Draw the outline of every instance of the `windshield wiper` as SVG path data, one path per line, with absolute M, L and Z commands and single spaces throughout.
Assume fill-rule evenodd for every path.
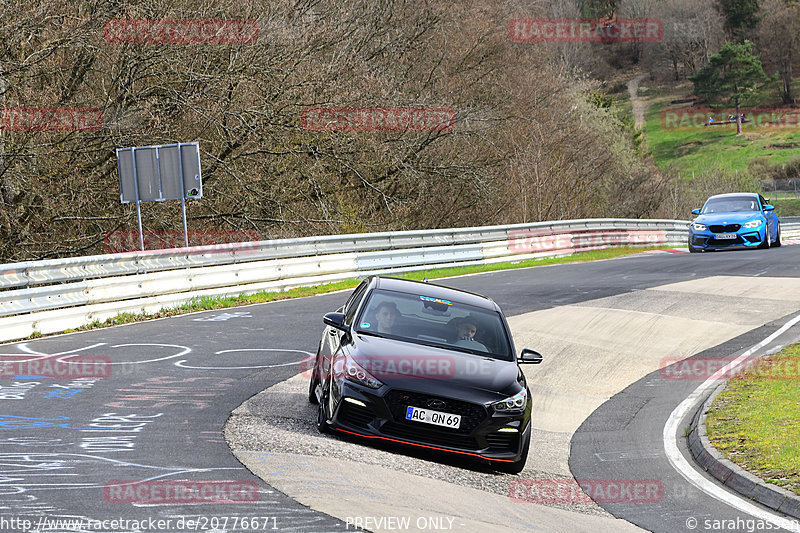
M 357 330 L 356 333 L 381 338 L 387 338 L 382 335 L 376 332 L 371 331 Z

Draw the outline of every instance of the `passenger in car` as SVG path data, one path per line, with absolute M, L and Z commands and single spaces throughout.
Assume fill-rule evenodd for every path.
M 384 302 L 378 305 L 375 316 L 375 320 L 377 327 L 377 331 L 380 333 L 391 333 L 397 319 L 400 313 L 395 303 L 391 302 Z

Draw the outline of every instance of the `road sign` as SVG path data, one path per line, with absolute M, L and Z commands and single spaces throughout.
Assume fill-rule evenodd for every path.
M 144 251 L 140 202 L 153 201 L 180 200 L 182 205 L 185 244 L 188 248 L 188 234 L 185 204 L 186 199 L 198 199 L 202 197 L 202 183 L 198 142 L 165 145 L 121 148 L 116 150 L 120 188 L 120 198 L 122 203 L 136 203 L 140 242 L 140 248 Z
M 202 186 L 198 143 L 179 143 L 168 145 L 122 148 L 116 150 L 122 203 L 191 199 L 202 198 Z

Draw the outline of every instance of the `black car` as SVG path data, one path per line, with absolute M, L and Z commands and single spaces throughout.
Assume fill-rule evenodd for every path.
M 524 468 L 530 444 L 532 399 L 519 363 L 540 363 L 543 356 L 527 348 L 517 357 L 506 320 L 500 309 L 490 298 L 425 282 L 373 276 L 363 281 L 350 296 L 343 307 L 322 317 L 326 326 L 315 360 L 309 388 L 309 401 L 318 404 L 317 428 L 322 432 L 334 431 L 340 434 L 411 445 L 489 461 L 495 470 L 517 473 Z

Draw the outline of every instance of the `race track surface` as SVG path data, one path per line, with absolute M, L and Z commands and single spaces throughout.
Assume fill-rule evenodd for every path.
M 1 531 L 332 531 L 353 529 L 356 518 L 370 530 L 399 530 L 391 518 L 427 519 L 409 529 L 487 530 L 599 530 L 703 531 L 705 520 L 747 519 L 734 508 L 695 489 L 666 461 L 662 430 L 673 408 L 697 386 L 698 380 L 666 378 L 659 368 L 670 358 L 732 355 L 755 344 L 800 310 L 800 247 L 787 246 L 777 249 L 707 254 L 651 253 L 615 260 L 508 271 L 436 281 L 491 296 L 510 318 L 518 350 L 528 346 L 544 353 L 544 364 L 526 369 L 535 401 L 533 446 L 526 470 L 518 476 L 500 475 L 438 458 L 315 434 L 312 408 L 303 402 L 302 360 L 315 352 L 322 328 L 321 315 L 339 306 L 347 295 L 343 293 L 209 312 L 5 345 L 0 357 L 15 364 L 2 374 L 0 430 Z M 645 500 L 535 502 L 530 488 L 544 480 L 571 480 L 656 481 L 662 492 Z M 82 359 L 96 362 L 94 374 L 65 376 L 58 374 L 70 360 L 75 367 Z M 700 520 L 697 529 L 686 528 L 689 516 Z M 798 335 L 789 332 L 776 342 L 786 343 Z

